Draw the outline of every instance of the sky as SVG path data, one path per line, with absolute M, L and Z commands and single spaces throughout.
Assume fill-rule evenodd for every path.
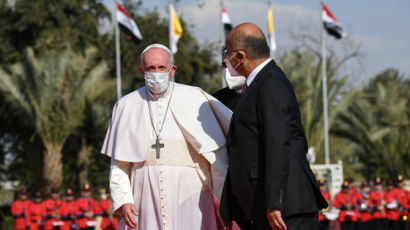
M 360 56 L 359 61 L 353 60 L 344 67 L 352 71 L 354 77 L 351 81 L 361 83 L 387 68 L 396 68 L 404 76 L 410 76 L 410 0 L 397 0 L 393 1 L 377 0 L 325 0 L 324 2 L 343 26 L 344 30 L 348 35 L 348 39 L 337 40 L 327 35 L 327 44 L 341 57 L 348 51 L 359 50 Z M 276 39 L 279 54 L 292 49 L 299 47 L 300 43 L 292 35 L 307 31 L 314 38 L 320 39 L 321 17 L 320 0 L 272 0 Z M 200 43 L 217 42 L 221 36 L 219 0 L 179 0 L 174 6 L 179 16 L 183 18 L 190 25 L 193 35 Z M 224 0 L 224 4 L 232 21 L 234 26 L 244 22 L 252 22 L 256 24 L 267 34 L 267 0 Z M 168 0 L 143 0 L 142 8 L 151 10 L 155 8 L 165 16 Z M 113 0 L 105 0 L 108 7 Z

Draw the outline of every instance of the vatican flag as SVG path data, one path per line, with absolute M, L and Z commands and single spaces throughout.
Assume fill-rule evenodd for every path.
M 272 4 L 271 3 L 268 9 L 268 26 L 270 41 L 270 47 L 272 52 L 274 52 L 276 49 L 275 33 L 274 29 L 273 14 L 272 8 Z
M 170 28 L 169 34 L 170 48 L 172 53 L 175 54 L 177 51 L 177 45 L 178 41 L 182 35 L 183 31 L 182 27 L 178 18 L 175 10 L 171 3 L 169 6 L 170 16 L 170 21 L 169 30 Z

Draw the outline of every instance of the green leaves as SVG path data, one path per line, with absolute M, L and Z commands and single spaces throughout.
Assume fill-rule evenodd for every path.
M 6 154 L 12 161 L 4 170 L 0 170 L 0 176 L 39 189 L 43 184 L 35 182 L 50 174 L 50 170 L 59 170 L 63 160 L 64 177 L 49 178 L 46 180 L 64 180 L 63 186 L 78 187 L 86 179 L 98 186 L 106 185 L 108 177 L 101 177 L 101 172 L 108 174 L 109 163 L 103 155 L 96 154 L 101 146 L 111 114 L 112 106 L 116 99 L 115 86 L 115 54 L 114 37 L 112 33 L 102 33 L 110 29 L 111 13 L 100 0 L 38 0 L 34 1 L 16 0 L 12 6 L 5 0 L 0 0 L 0 67 L 0 159 L 3 164 Z M 149 12 L 141 8 L 141 1 L 136 2 L 125 0 L 124 4 L 136 21 L 145 39 L 139 44 L 129 41 L 126 34 L 121 31 L 121 62 L 123 95 L 143 86 L 144 80 L 138 68 L 140 63 L 139 55 L 146 46 L 152 43 L 168 44 L 168 21 L 156 11 Z M 214 50 L 219 51 L 213 44 L 200 45 L 191 34 L 189 28 L 181 18 L 184 28 L 184 33 L 178 45 L 179 50 L 175 57 L 177 68 L 176 81 L 203 87 L 211 92 L 219 89 L 221 77 L 217 70 L 217 63 L 214 59 Z M 43 167 L 45 171 L 40 176 Z
M 29 48 L 27 50 L 22 63 L 14 64 L 7 73 L 5 69 L 0 69 L 1 92 L 5 95 L 9 102 L 22 109 L 25 113 L 28 119 L 32 121 L 33 128 L 39 136 L 46 150 L 45 155 L 45 167 L 52 163 L 53 167 L 46 167 L 46 169 L 52 169 L 61 167 L 61 151 L 68 137 L 74 133 L 83 123 L 86 106 L 87 103 L 94 103 L 98 98 L 106 93 L 110 88 L 114 88 L 114 81 L 107 78 L 108 67 L 104 61 L 99 60 L 97 49 L 94 47 L 88 47 L 83 54 L 75 52 L 70 47 L 60 50 L 54 50 L 47 53 L 41 57 L 35 55 L 33 49 Z M 44 177 L 47 178 L 51 175 L 60 173 L 60 178 L 57 178 L 57 186 L 61 184 L 62 171 L 58 172 L 52 172 L 45 170 Z M 48 158 L 47 154 L 52 154 Z
M 397 70 L 388 69 L 378 75 L 367 84 L 362 91 L 362 93 L 357 95 L 348 109 L 339 115 L 339 120 L 334 130 L 335 134 L 348 139 L 355 143 L 355 152 L 359 157 L 363 164 L 362 171 L 367 179 L 373 179 L 377 177 L 392 178 L 400 174 L 406 177 L 410 176 L 410 170 L 407 168 L 410 163 L 410 145 L 408 140 L 410 139 L 410 125 L 409 112 L 410 98 L 408 92 L 410 89 L 409 84 L 409 80 L 400 76 Z

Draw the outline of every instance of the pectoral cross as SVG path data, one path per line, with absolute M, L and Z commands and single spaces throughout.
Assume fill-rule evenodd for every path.
M 156 140 L 155 144 L 154 144 L 151 146 L 153 150 L 155 147 L 156 153 L 156 158 L 159 159 L 160 157 L 160 148 L 164 148 L 164 144 L 163 144 L 159 142 L 159 138 L 157 136 Z

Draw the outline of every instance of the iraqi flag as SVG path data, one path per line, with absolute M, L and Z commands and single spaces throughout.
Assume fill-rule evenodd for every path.
M 123 6 L 118 3 L 117 4 L 117 9 L 116 14 L 117 20 L 122 30 L 126 32 L 130 37 L 132 40 L 138 43 L 142 40 L 142 36 L 140 31 L 137 25 L 129 13 L 125 10 Z
M 343 31 L 342 25 L 335 17 L 332 13 L 322 1 L 322 19 L 324 26 L 324 27 L 328 33 L 328 34 L 333 36 L 337 39 L 339 39 L 345 37 L 346 35 Z
M 223 5 L 222 7 L 222 14 L 221 14 L 223 26 L 224 26 L 224 34 L 225 40 L 226 40 L 229 34 L 233 27 L 232 22 L 227 12 L 227 11 Z

